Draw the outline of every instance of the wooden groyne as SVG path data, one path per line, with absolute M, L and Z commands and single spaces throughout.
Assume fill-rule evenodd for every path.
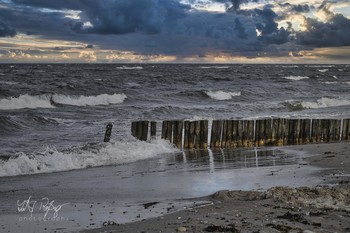
M 215 120 L 211 121 L 211 129 L 209 133 L 209 120 L 191 121 L 184 120 L 166 121 L 161 122 L 161 138 L 169 141 L 179 148 L 188 149 L 227 148 L 243 148 L 267 146 L 299 145 L 301 144 L 350 141 L 350 119 L 297 119 L 275 118 L 266 118 L 268 119 L 246 120 Z M 132 122 L 131 129 L 132 136 L 140 140 L 146 141 L 150 138 L 155 139 L 157 134 L 157 123 L 153 121 L 139 121 Z

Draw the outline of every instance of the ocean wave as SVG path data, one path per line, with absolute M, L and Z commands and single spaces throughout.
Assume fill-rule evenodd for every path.
M 347 106 L 350 105 L 350 99 L 332 98 L 323 97 L 314 102 L 310 101 L 289 101 L 290 107 L 291 105 L 292 110 L 312 109 L 326 108 L 331 107 Z
M 50 103 L 51 94 L 47 94 L 41 95 L 32 96 L 27 94 L 16 97 L 12 97 L 5 99 L 0 99 L 0 110 L 12 110 L 28 108 L 30 109 L 41 108 L 56 108 Z
M 283 68 L 297 68 L 300 66 L 296 65 L 282 65 Z
M 58 104 L 68 105 L 81 106 L 89 106 L 106 105 L 123 103 L 124 101 L 127 97 L 126 95 L 122 93 L 123 94 L 116 94 L 110 95 L 106 94 L 102 94 L 95 96 L 70 96 L 57 94 L 53 95 L 51 100 L 55 103 Z
M 204 69 L 227 69 L 231 67 L 229 66 L 202 66 L 199 68 Z
M 240 91 L 238 92 L 226 92 L 219 90 L 221 91 L 206 91 L 205 93 L 211 98 L 217 100 L 228 100 L 233 98 L 231 97 L 234 97 L 241 96 L 241 92 Z
M 319 69 L 316 71 L 322 72 L 320 73 L 324 73 L 328 71 L 330 69 Z
M 284 79 L 292 80 L 295 81 L 299 81 L 305 79 L 309 79 L 309 77 L 305 76 L 287 76 L 289 77 L 284 77 Z
M 20 84 L 18 82 L 8 81 L 0 81 L 0 84 L 9 85 L 15 85 Z
M 69 105 L 82 106 L 92 106 L 101 105 L 118 104 L 123 102 L 128 97 L 123 93 L 121 94 L 112 94 L 114 95 L 103 94 L 95 96 L 72 96 L 57 94 L 32 95 L 25 94 L 18 97 L 12 97 L 5 99 L 0 99 L 0 110 L 11 110 L 22 109 L 51 108 L 55 108 L 55 104 Z
M 116 67 L 116 69 L 125 70 L 140 70 L 144 68 L 141 66 L 119 66 L 121 67 Z
M 91 167 L 122 164 L 156 157 L 165 154 L 174 153 L 178 151 L 173 145 L 163 140 L 156 140 L 150 143 L 136 140 L 135 141 L 123 142 L 117 142 L 105 144 L 98 144 L 86 146 L 81 149 L 73 149 L 70 151 L 63 152 L 59 151 L 53 147 L 48 147 L 39 153 L 32 155 L 28 155 L 24 153 L 19 153 L 7 160 L 0 160 L 0 177 L 9 176 L 26 175 L 31 174 L 56 172 L 80 169 Z

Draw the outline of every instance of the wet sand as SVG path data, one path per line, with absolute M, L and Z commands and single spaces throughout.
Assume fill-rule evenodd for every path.
M 291 187 L 287 184 L 271 188 L 266 191 L 238 191 L 237 189 L 232 191 L 224 190 L 205 197 L 195 199 L 191 201 L 208 201 L 205 207 L 190 207 L 178 212 L 155 218 L 126 224 L 118 224 L 93 230 L 87 230 L 82 232 L 205 232 L 302 232 L 306 233 L 315 232 L 350 232 L 350 160 L 349 143 L 336 144 L 308 145 L 287 147 L 286 149 L 291 149 L 313 155 L 304 159 L 308 164 L 322 168 L 313 172 L 312 176 L 320 178 L 321 182 L 316 185 L 311 183 L 302 187 Z
M 296 146 L 277 148 L 263 148 L 247 150 L 211 151 L 199 151 L 164 155 L 157 158 L 122 165 L 27 176 L 7 177 L 0 178 L 0 226 L 1 232 L 113 232 L 174 232 L 186 229 L 187 232 L 226 232 L 255 232 L 259 232 L 272 232 L 282 224 L 299 229 L 323 229 L 329 222 L 329 227 L 337 225 L 338 232 L 343 232 L 349 220 L 349 211 L 342 209 L 306 209 L 298 202 L 290 204 L 284 200 L 278 200 L 273 191 L 276 186 L 298 187 L 341 186 L 347 188 L 349 183 L 349 142 L 340 144 Z M 40 221 L 44 214 L 43 208 L 39 208 L 45 197 L 54 202 L 54 206 L 64 205 L 57 211 L 60 221 Z M 17 202 L 27 200 L 29 196 L 37 203 L 32 213 L 28 209 L 20 213 L 17 209 Z M 309 223 L 285 220 L 300 213 Z M 331 198 L 341 192 L 336 188 Z M 298 189 L 290 189 L 290 193 L 299 193 Z M 55 211 L 49 211 L 47 217 L 51 217 Z M 225 191 L 212 195 L 219 190 L 233 190 Z M 319 220 L 323 226 L 319 228 Z M 333 217 L 335 222 L 330 221 Z M 314 193 L 319 191 L 309 191 Z M 34 219 L 29 219 L 31 215 Z

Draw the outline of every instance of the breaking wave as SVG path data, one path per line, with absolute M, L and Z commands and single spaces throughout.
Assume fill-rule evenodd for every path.
M 33 96 L 27 94 L 16 97 L 12 97 L 5 99 L 0 99 L 0 110 L 12 110 L 28 108 L 32 109 L 39 108 L 53 108 L 55 107 L 51 104 L 50 99 L 52 95 L 50 94 L 41 95 Z
M 121 67 L 116 67 L 116 69 L 125 70 L 140 70 L 144 68 L 140 66 L 119 66 Z
M 76 96 L 56 95 L 56 94 L 52 96 L 52 100 L 54 103 L 67 105 L 82 106 L 89 106 L 106 105 L 123 103 L 124 101 L 127 97 L 126 95 L 122 93 L 123 94 L 116 94 L 110 95 L 106 94 L 102 94 L 95 96 Z
M 238 92 L 232 92 L 216 91 L 206 91 L 205 93 L 211 98 L 217 100 L 228 100 L 233 98 L 231 97 L 234 97 L 241 96 L 241 92 L 240 91 Z
M 286 104 L 289 104 L 291 109 L 293 110 L 312 109 L 326 108 L 331 107 L 346 106 L 350 105 L 350 99 L 330 98 L 324 97 L 314 102 L 308 101 L 290 101 Z
M 204 69 L 227 69 L 231 67 L 229 66 L 202 66 L 199 68 Z
M 0 110 L 11 110 L 22 109 L 29 108 L 27 109 L 46 108 L 55 108 L 55 104 L 69 105 L 82 106 L 92 106 L 101 105 L 118 104 L 123 102 L 128 97 L 123 93 L 121 94 L 112 94 L 114 95 L 103 94 L 95 96 L 71 96 L 56 94 L 32 95 L 25 94 L 18 97 L 12 97 L 5 99 L 0 99 Z
M 47 173 L 72 170 L 81 169 L 89 167 L 96 167 L 101 166 L 122 164 L 156 157 L 160 155 L 177 152 L 178 150 L 164 140 L 156 140 L 150 143 L 136 140 L 128 142 L 117 142 L 105 144 L 94 144 L 88 145 L 82 148 L 71 149 L 70 151 L 59 151 L 53 147 L 49 147 L 40 152 L 33 155 L 28 155 L 24 153 L 18 153 L 7 160 L 0 160 L 0 176 L 12 176 L 33 174 L 40 173 Z
M 299 81 L 305 79 L 309 79 L 309 77 L 305 76 L 289 76 L 287 77 L 283 77 L 286 79 L 295 81 Z

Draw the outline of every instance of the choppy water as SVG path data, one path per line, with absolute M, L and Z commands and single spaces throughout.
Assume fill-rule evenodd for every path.
M 156 120 L 173 119 L 223 119 L 267 117 L 269 116 L 294 117 L 300 116 L 313 118 L 334 117 L 350 117 L 350 65 L 194 65 L 184 64 L 180 65 L 152 64 L 143 65 L 93 64 L 0 64 L 0 156 L 11 160 L 0 160 L 0 176 L 14 175 L 58 171 L 128 162 L 151 157 L 165 153 L 171 153 L 176 150 L 161 140 L 151 143 L 139 142 L 130 137 L 130 121 L 140 119 Z M 106 122 L 114 122 L 112 143 L 107 144 L 102 143 Z

